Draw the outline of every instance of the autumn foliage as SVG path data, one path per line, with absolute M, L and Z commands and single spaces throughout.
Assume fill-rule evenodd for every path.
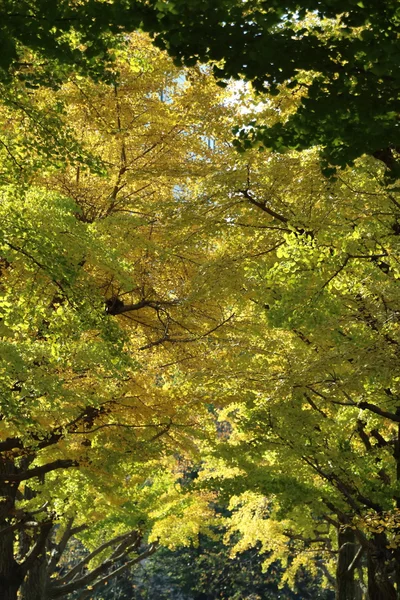
M 61 70 L 57 83 L 42 85 L 47 73 L 35 63 L 44 51 L 32 46 L 18 51 L 36 59 L 23 67 L 26 77 L 4 75 L 0 113 L 0 311 L 1 394 L 0 449 L 0 597 L 6 599 L 88 598 L 108 580 L 165 546 L 172 549 L 197 543 L 199 533 L 213 537 L 222 530 L 231 558 L 257 547 L 266 569 L 281 563 L 283 584 L 295 587 L 298 573 L 307 571 L 336 591 L 337 600 L 367 597 L 371 600 L 395 600 L 399 586 L 400 424 L 399 384 L 400 310 L 398 305 L 400 202 L 394 167 L 370 145 L 346 158 L 340 151 L 333 163 L 345 167 L 330 179 L 321 170 L 321 137 L 269 150 L 264 138 L 250 135 L 249 122 L 269 132 L 294 122 L 305 106 L 301 76 L 295 87 L 283 78 L 272 94 L 260 89 L 258 95 L 243 81 L 218 86 L 209 65 L 178 67 L 142 33 L 132 33 L 114 47 L 107 77 L 95 78 L 91 63 L 72 72 L 62 63 L 62 35 L 52 58 Z M 77 563 L 64 562 L 70 544 L 76 546 Z M 396 151 L 390 139 L 390 157 L 395 160 Z M 108 39 L 106 30 L 96 50 Z

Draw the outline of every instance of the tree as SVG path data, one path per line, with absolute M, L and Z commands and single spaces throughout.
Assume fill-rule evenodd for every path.
M 13 599 L 43 558 L 53 525 L 65 514 L 65 506 L 57 500 L 68 490 L 77 499 L 82 491 L 74 483 L 78 473 L 90 478 L 94 488 L 106 490 L 115 503 L 124 505 L 130 498 L 130 486 L 121 484 L 137 477 L 143 487 L 156 463 L 168 470 L 175 482 L 176 459 L 165 462 L 167 456 L 196 451 L 192 434 L 200 420 L 208 421 L 207 408 L 185 393 L 186 365 L 202 356 L 231 316 L 224 304 L 192 289 L 192 278 L 200 277 L 207 242 L 191 244 L 190 237 L 200 226 L 193 221 L 179 231 L 173 220 L 185 198 L 193 194 L 199 179 L 210 170 L 210 152 L 203 134 L 215 127 L 221 111 L 221 93 L 200 69 L 184 75 L 142 37 L 136 36 L 121 69 L 120 83 L 97 85 L 77 77 L 59 91 L 40 89 L 28 92 L 16 82 L 18 103 L 4 106 L 1 117 L 6 126 L 2 148 L 7 167 L 1 191 L 1 347 L 2 367 L 0 382 L 2 391 L 1 418 L 0 591 L 5 600 Z M 162 537 L 162 519 L 173 519 L 175 513 L 187 515 L 187 531 L 176 527 L 177 538 L 194 535 L 209 516 L 209 496 L 198 497 L 198 502 L 176 495 L 158 517 L 157 537 Z M 67 143 L 55 146 L 58 128 L 69 122 Z M 50 502 L 37 527 L 31 528 L 32 518 L 44 502 Z M 202 125 L 206 113 L 211 117 L 208 126 Z M 152 506 L 156 511 L 159 489 Z M 147 485 L 158 487 L 151 478 Z
M 370 154 L 384 161 L 388 168 L 398 175 L 397 154 L 399 145 L 398 124 L 399 112 L 398 48 L 397 39 L 399 26 L 395 3 L 362 2 L 349 5 L 344 2 L 291 2 L 266 4 L 262 2 L 202 2 L 202 17 L 198 18 L 198 4 L 174 0 L 163 4 L 156 40 L 181 62 L 192 64 L 197 61 L 215 62 L 214 72 L 221 80 L 242 77 L 251 82 L 258 91 L 268 93 L 259 100 L 268 102 L 269 94 L 277 94 L 281 88 L 289 88 L 297 98 L 296 106 L 288 118 L 271 126 L 256 117 L 255 124 L 241 132 L 245 145 L 260 144 L 281 152 L 289 148 L 303 149 L 320 145 L 325 165 L 345 166 L 364 153 Z
M 108 490 L 113 502 L 128 507 L 131 477 L 152 490 L 156 502 L 146 508 L 151 522 L 150 542 L 160 537 L 173 546 L 196 536 L 212 515 L 211 501 L 218 491 L 232 497 L 231 531 L 242 536 L 237 550 L 258 542 L 275 559 L 286 560 L 288 545 L 299 553 L 285 577 L 290 581 L 297 567 L 320 568 L 329 578 L 337 553 L 340 588 L 350 590 L 363 554 L 367 558 L 370 597 L 394 599 L 393 573 L 398 569 L 398 379 L 398 199 L 395 185 L 385 183 L 383 168 L 370 156 L 332 182 L 321 176 L 316 151 L 261 154 L 254 148 L 239 156 L 229 142 L 230 127 L 255 116 L 273 126 L 278 112 L 284 119 L 296 106 L 287 87 L 277 99 L 256 107 L 253 96 L 236 112 L 235 95 L 247 96 L 245 88 L 226 93 L 215 85 L 205 68 L 180 70 L 141 37 L 135 35 L 116 65 L 120 73 L 118 81 L 95 83 L 76 75 L 60 89 L 29 90 L 16 80 L 17 102 L 13 106 L 10 94 L 2 111 L 2 155 L 5 159 L 1 206 L 2 336 L 1 504 L 0 571 L 3 598 L 12 600 L 43 553 L 54 522 L 63 515 L 64 489 L 78 497 L 77 474 L 90 478 L 96 490 Z M 201 453 L 209 459 L 194 497 L 178 486 L 160 494 L 155 479 L 145 483 L 155 463 L 175 482 L 181 458 Z M 50 509 L 25 545 L 21 558 L 14 554 L 32 518 L 46 500 Z M 339 541 L 354 527 L 356 553 L 344 552 L 347 542 Z M 56 147 L 57 128 L 68 123 L 68 133 Z M 229 424 L 215 428 L 217 415 Z M 32 145 L 37 131 L 39 152 Z
M 264 548 L 276 558 L 285 553 L 290 538 L 304 550 L 303 559 L 309 561 L 314 542 L 316 561 L 320 552 L 341 552 L 344 531 L 356 523 L 356 554 L 346 559 L 348 568 L 356 569 L 363 552 L 368 557 L 369 593 L 372 598 L 395 598 L 394 574 L 398 568 L 397 527 L 385 526 L 385 513 L 396 514 L 398 499 L 398 417 L 397 413 L 398 323 L 394 315 L 397 309 L 398 207 L 397 191 L 385 185 L 379 164 L 367 158 L 334 182 L 324 180 L 311 153 L 301 155 L 270 156 L 267 163 L 250 154 L 244 156 L 241 169 L 237 163 L 235 171 L 237 204 L 228 209 L 225 217 L 232 230 L 242 230 L 236 239 L 233 232 L 227 268 L 231 275 L 245 246 L 248 258 L 242 285 L 241 311 L 237 306 L 236 329 L 230 332 L 237 350 L 234 355 L 220 353 L 215 362 L 216 380 L 211 378 L 203 392 L 214 399 L 216 407 L 231 402 L 220 418 L 230 421 L 233 432 L 219 440 L 219 450 L 208 468 L 209 479 L 236 496 L 237 518 L 232 526 L 244 536 L 238 550 L 246 549 L 246 544 L 264 542 Z M 369 510 L 376 514 L 381 528 L 369 530 L 366 518 Z M 218 385 L 224 380 L 224 401 L 219 405 Z M 252 248 L 250 234 L 245 242 L 245 230 L 258 231 Z M 255 507 L 266 504 L 265 512 L 254 519 Z M 248 204 L 248 217 L 243 220 L 243 202 Z M 245 496 L 248 490 L 256 492 L 256 498 Z M 339 548 L 332 535 L 339 533 Z
M 338 572 L 342 591 L 348 569 L 361 587 L 368 556 L 370 593 L 382 597 L 394 595 L 393 574 L 398 560 L 396 547 L 397 461 L 396 381 L 398 328 L 395 317 L 397 288 L 397 189 L 386 185 L 382 168 L 373 158 L 364 159 L 334 182 L 321 176 L 316 153 L 261 155 L 255 151 L 236 156 L 216 140 L 222 171 L 213 175 L 213 196 L 200 195 L 195 205 L 183 207 L 213 235 L 214 254 L 205 267 L 212 294 L 228 299 L 235 316 L 222 336 L 216 340 L 206 369 L 194 379 L 194 394 L 213 404 L 215 412 L 227 407 L 220 415 L 232 425 L 218 430 L 216 457 L 208 459 L 207 476 L 214 490 L 222 488 L 228 497 L 252 490 L 272 507 L 261 517 L 277 529 L 262 536 L 270 553 L 269 540 L 282 539 L 274 558 L 284 555 L 291 539 L 308 565 L 325 569 L 321 554 L 333 570 L 339 552 Z M 357 522 L 355 542 L 343 542 L 344 537 Z M 370 511 L 376 515 L 377 529 L 368 526 Z M 262 529 L 259 521 L 253 528 L 255 544 Z M 355 543 L 353 556 L 344 549 Z M 239 515 L 237 523 L 245 525 L 247 521 Z M 260 116 L 267 119 L 269 107 Z
M 63 529 L 54 527 L 52 532 L 47 536 L 46 551 L 32 565 L 28 571 L 27 576 L 21 587 L 21 597 L 31 600 L 48 600 L 52 599 L 77 597 L 82 600 L 93 597 L 96 590 L 103 588 L 113 579 L 149 557 L 157 548 L 156 544 L 142 545 L 142 532 L 135 530 L 124 533 L 102 542 L 90 552 L 83 547 L 74 536 L 87 529 L 88 525 L 73 526 L 73 519 L 69 519 Z
M 58 85 L 74 70 L 115 79 L 115 49 L 124 39 L 123 35 L 142 28 L 154 35 L 156 43 L 166 49 L 181 64 L 193 65 L 197 61 L 214 63 L 214 73 L 222 80 L 241 77 L 252 82 L 258 91 L 276 94 L 282 86 L 291 89 L 297 98 L 296 107 L 287 120 L 268 127 L 262 122 L 242 132 L 247 144 L 260 143 L 279 151 L 289 148 L 302 149 L 317 145 L 322 147 L 325 165 L 346 166 L 365 153 L 372 154 L 383 161 L 397 175 L 399 92 L 397 39 L 399 28 L 396 2 L 370 0 L 359 3 L 309 1 L 305 4 L 291 1 L 266 5 L 259 0 L 244 3 L 222 0 L 207 2 L 175 0 L 145 2 L 140 1 L 104 3 L 95 0 L 78 4 L 40 0 L 21 3 L 8 0 L 3 9 L 2 41 L 3 47 L 1 68 L 3 81 L 15 76 L 31 85 L 42 83 Z
M 113 60 L 113 51 L 122 31 L 135 31 L 147 13 L 146 7 L 136 2 L 125 5 L 119 1 L 108 5 L 98 1 L 88 2 L 79 5 L 64 1 L 52 4 L 46 0 L 19 2 L 7 1 L 3 6 L 3 21 L 1 37 L 3 51 L 0 65 L 2 81 L 8 81 L 13 77 L 17 77 L 32 87 L 43 84 L 57 86 L 61 84 L 69 74 L 77 71 L 97 77 L 105 74 Z

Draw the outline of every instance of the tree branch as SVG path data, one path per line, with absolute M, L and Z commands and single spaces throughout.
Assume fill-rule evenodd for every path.
M 53 525 L 53 522 L 50 520 L 41 524 L 41 529 L 37 541 L 27 555 L 26 558 L 20 566 L 20 572 L 25 576 L 35 561 L 45 549 L 47 539 Z
M 306 392 L 304 392 L 304 396 L 312 408 L 321 414 L 324 418 L 328 418 L 328 416 L 323 410 L 318 407 Z
M 167 333 L 161 338 L 142 347 L 138 350 L 144 350 L 149 349 L 158 345 L 165 342 L 174 343 L 192 343 L 199 340 L 204 338 L 210 335 L 223 326 L 235 316 L 233 312 L 230 316 L 214 327 L 203 334 L 192 338 L 170 338 Z
M 0 474 L 0 481 L 9 482 L 19 482 L 27 480 L 32 478 L 44 475 L 49 472 L 60 469 L 72 468 L 78 466 L 78 462 L 74 460 L 70 459 L 58 459 L 56 461 L 18 473 L 8 474 Z
M 387 441 L 380 433 L 377 429 L 372 429 L 370 432 L 371 436 L 377 440 L 377 446 L 380 448 L 390 445 L 391 445 L 391 442 Z
M 61 538 L 60 542 L 56 544 L 48 564 L 48 572 L 51 573 L 53 572 L 61 557 L 71 537 L 86 529 L 89 526 L 85 524 L 76 527 L 72 527 L 74 518 L 68 520 L 66 528 Z
M 152 545 L 149 549 L 120 567 L 110 574 L 106 572 L 115 564 L 116 560 L 108 559 L 92 571 L 86 574 L 82 577 L 64 585 L 55 585 L 50 591 L 50 598 L 58 598 L 75 591 L 90 584 L 102 575 L 107 573 L 106 577 L 95 583 L 95 587 L 102 585 L 105 581 L 110 579 L 110 577 L 114 577 L 124 570 L 146 558 L 155 551 L 156 546 Z M 85 598 L 87 592 L 90 596 L 93 592 L 94 586 L 91 586 L 90 590 L 84 592 L 79 598 Z
M 355 405 L 359 408 L 363 410 L 369 410 L 372 412 L 385 418 L 387 418 L 395 422 L 400 422 L 400 415 L 386 411 L 382 409 L 375 405 L 365 401 L 360 401 Z
M 78 574 L 84 566 L 99 554 L 111 546 L 119 543 L 131 538 L 134 534 L 138 535 L 136 531 L 130 531 L 130 532 L 117 536 L 105 542 L 90 553 L 75 565 L 71 570 L 66 573 L 66 575 L 56 581 L 56 586 L 63 586 L 69 582 Z
M 237 191 L 248 200 L 252 204 L 268 214 L 277 220 L 287 225 L 289 222 L 288 218 L 276 212 L 272 209 L 268 207 L 266 201 L 262 202 L 258 201 L 252 194 L 249 189 L 241 189 Z
M 79 595 L 77 600 L 85 600 L 91 597 L 94 591 L 95 591 L 102 586 L 109 580 L 114 578 L 119 575 L 124 571 L 130 568 L 136 564 L 144 560 L 153 554 L 157 549 L 157 544 L 153 543 L 148 549 L 138 556 L 131 560 L 126 563 L 111 573 L 107 575 L 98 581 L 93 585 L 91 590 L 86 590 L 81 594 Z
M 365 549 L 361 546 L 360 546 L 352 562 L 351 563 L 348 567 L 347 571 L 349 574 L 358 566 L 363 554 L 364 550 Z
M 350 257 L 351 256 L 347 255 L 343 262 L 331 276 L 322 286 L 320 291 L 321 291 L 326 287 L 327 287 L 332 280 L 346 267 Z

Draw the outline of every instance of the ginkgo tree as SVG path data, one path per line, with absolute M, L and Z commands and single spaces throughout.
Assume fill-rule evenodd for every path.
M 188 385 L 193 385 L 193 393 L 218 409 L 226 407 L 220 418 L 231 421 L 235 433 L 224 435 L 218 427 L 217 455 L 222 454 L 222 464 L 212 459 L 207 471 L 211 480 L 238 497 L 249 489 L 259 493 L 261 506 L 272 497 L 261 518 L 273 517 L 282 537 L 275 550 L 284 554 L 289 541 L 304 549 L 303 559 L 309 566 L 311 555 L 323 570 L 327 569 L 320 556 L 337 559 L 338 598 L 350 598 L 354 591 L 354 571 L 362 564 L 368 564 L 369 592 L 374 597 L 393 597 L 393 574 L 397 567 L 397 428 L 396 399 L 398 327 L 396 315 L 398 211 L 398 189 L 386 183 L 384 170 L 377 160 L 365 159 L 333 181 L 322 177 L 316 152 L 280 156 L 250 151 L 242 155 L 232 153 L 229 144 L 217 143 L 212 159 L 220 164 L 218 170 L 209 174 L 206 184 L 199 181 L 196 200 L 183 204 L 176 218 L 180 227 L 192 219 L 203 224 L 194 234 L 201 245 L 206 230 L 214 251 L 202 268 L 210 298 L 224 298 L 235 316 L 212 345 L 212 355 L 198 368 L 195 364 Z M 255 110 L 271 121 L 276 117 L 269 103 Z M 195 273 L 195 286 L 204 279 Z M 258 535 L 262 529 L 258 523 L 253 530 Z M 279 524 L 286 513 L 288 520 Z M 354 552 L 345 553 L 350 545 Z
M 396 509 L 398 501 L 398 448 L 397 379 L 398 193 L 374 158 L 364 159 L 333 181 L 322 177 L 316 151 L 276 155 L 251 149 L 239 155 L 230 144 L 232 123 L 244 123 L 254 115 L 272 125 L 290 113 L 296 100 L 286 88 L 275 102 L 258 102 L 240 85 L 227 92 L 216 86 L 207 68 L 179 69 L 143 36 L 134 35 L 123 51 L 116 52 L 118 78 L 97 84 L 75 73 L 59 90 L 41 88 L 30 91 L 16 80 L 1 109 L 2 202 L 1 207 L 1 419 L 0 590 L 5 600 L 14 600 L 39 563 L 45 568 L 45 552 L 54 523 L 67 528 L 68 519 L 104 519 L 85 505 L 76 517 L 64 506 L 66 489 L 79 507 L 75 473 L 82 474 L 112 500 L 109 511 L 127 511 L 142 492 L 129 483 L 136 475 L 144 495 L 154 493 L 145 510 L 149 544 L 159 538 L 171 546 L 193 538 L 212 514 L 210 503 L 217 492 L 231 498 L 230 532 L 241 534 L 238 551 L 257 541 L 276 558 L 284 560 L 288 543 L 300 553 L 287 579 L 299 564 L 322 568 L 331 578 L 332 557 L 338 553 L 338 600 L 349 600 L 354 589 L 354 572 L 366 556 L 370 597 L 379 600 L 395 598 L 393 575 L 398 568 Z M 206 462 L 192 495 L 179 482 L 179 456 L 190 454 Z M 154 464 L 168 472 L 169 483 L 158 488 Z M 29 529 L 32 515 L 39 525 Z M 217 413 L 225 424 L 216 425 Z
M 398 485 L 398 325 L 396 300 L 398 293 L 398 195 L 395 185 L 387 186 L 379 162 L 366 159 L 334 181 L 322 178 L 314 153 L 282 156 L 248 153 L 231 166 L 231 175 L 220 181 L 221 201 L 228 236 L 221 233 L 221 252 L 218 264 L 220 289 L 236 280 L 236 319 L 225 344 L 219 344 L 213 375 L 202 390 L 219 407 L 231 403 L 220 416 L 230 421 L 234 431 L 219 443 L 220 462 L 209 468 L 209 477 L 237 496 L 237 506 L 249 504 L 248 516 L 254 515 L 254 496 L 246 497 L 248 489 L 258 494 L 261 507 L 269 497 L 260 521 L 270 516 L 277 522 L 275 533 L 271 533 L 272 523 L 265 522 L 265 536 L 259 522 L 246 534 L 246 520 L 241 513 L 235 523 L 248 542 L 262 539 L 266 549 L 284 553 L 289 540 L 304 546 L 309 563 L 309 546 L 315 539 L 317 561 L 324 550 L 338 552 L 331 531 L 325 535 L 329 524 L 339 531 L 340 538 L 354 526 L 355 540 L 340 543 L 342 555 L 348 544 L 354 544 L 355 553 L 347 557 L 346 571 L 356 569 L 364 553 L 367 557 L 369 595 L 375 598 L 396 598 L 394 575 L 398 568 L 397 531 Z M 346 589 L 339 598 L 351 598 L 353 582 L 337 579 Z M 375 527 L 368 528 L 371 511 L 375 516 Z M 224 385 L 223 401 L 217 400 Z M 226 192 L 231 185 L 228 203 Z
M 184 356 L 191 366 L 190 377 L 173 376 L 180 389 L 190 389 L 193 397 L 199 396 L 199 385 L 203 385 L 206 402 L 213 398 L 218 407 L 230 401 L 243 401 L 254 403 L 254 393 L 263 404 L 266 395 L 278 401 L 278 438 L 265 436 L 265 444 L 283 446 L 279 458 L 285 472 L 280 477 L 274 465 L 272 478 L 278 478 L 277 489 L 285 489 L 285 502 L 312 503 L 309 520 L 302 511 L 305 530 L 299 534 L 308 545 L 315 524 L 313 514 L 339 529 L 339 543 L 356 518 L 371 510 L 383 515 L 396 505 L 396 448 L 392 453 L 391 473 L 381 469 L 392 443 L 384 437 L 386 428 L 395 413 L 367 399 L 348 400 L 361 391 L 376 395 L 376 389 L 368 387 L 371 368 L 391 378 L 396 366 L 389 363 L 390 348 L 396 344 L 396 324 L 389 305 L 385 310 L 385 326 L 394 329 L 371 351 L 369 312 L 362 305 L 372 292 L 358 289 L 358 280 L 380 289 L 387 304 L 397 288 L 395 273 L 396 249 L 396 189 L 388 188 L 377 162 L 366 162 L 334 183 L 322 178 L 315 154 L 292 155 L 282 158 L 251 153 L 238 158 L 214 127 L 217 146 L 211 157 L 218 169 L 207 172 L 210 161 L 198 147 L 197 152 L 208 178 L 199 178 L 195 197 L 182 183 L 174 192 L 174 224 L 179 234 L 179 247 L 187 252 L 186 233 L 199 262 L 199 252 L 211 244 L 212 253 L 199 269 L 186 266 L 192 287 L 203 303 L 208 300 L 214 319 L 217 304 L 229 307 L 230 311 L 220 322 L 236 314 L 213 342 L 211 363 L 202 356 L 198 367 L 192 354 Z M 345 558 L 354 571 L 363 552 L 368 556 L 370 595 L 389 597 L 394 593 L 390 573 L 397 560 L 396 551 L 378 552 L 387 542 L 384 532 L 366 532 L 361 517 L 358 532 L 359 551 Z M 135 295 L 127 305 L 113 290 L 109 310 L 122 315 L 147 308 L 140 303 L 146 300 Z M 253 423 L 274 423 L 272 400 L 262 409 L 250 410 L 246 427 L 252 432 Z M 344 398 L 327 399 L 329 411 L 318 405 L 318 394 L 326 395 L 319 381 L 325 382 L 329 389 L 344 388 Z M 156 347 L 173 345 L 166 319 L 158 337 L 147 343 Z M 347 272 L 351 278 L 351 292 L 336 290 L 337 283 Z M 260 455 L 256 452 L 242 468 L 255 474 Z M 358 334 L 347 341 L 338 320 Z M 394 250 L 383 247 L 382 236 L 390 235 Z M 357 308 L 356 318 L 347 305 L 349 292 Z M 241 444 L 238 464 L 246 460 Z M 262 495 L 274 485 L 267 479 Z M 349 470 L 342 474 L 344 455 Z M 337 362 L 340 375 L 330 373 Z M 366 421 L 371 412 L 378 423 Z M 360 417 L 353 412 L 360 409 L 367 412 Z M 264 469 L 259 470 L 259 478 L 266 477 Z M 379 201 L 378 219 L 373 218 Z M 168 263 L 163 254 L 163 272 Z M 267 360 L 262 357 L 277 348 Z M 392 541 L 396 531 L 387 532 Z M 259 369 L 265 373 L 265 379 L 258 374 Z M 153 241 L 158 232 L 152 228 Z M 288 477 L 290 464 L 294 472 Z M 288 400 L 283 410 L 283 398 Z
M 223 300 L 207 294 L 202 265 L 213 248 L 205 235 L 201 244 L 195 235 L 203 224 L 193 221 L 179 229 L 177 215 L 195 191 L 197 182 L 213 169 L 209 140 L 224 111 L 222 93 L 203 70 L 183 71 L 173 67 L 172 62 L 140 35 L 133 37 L 128 52 L 121 58 L 119 83 L 95 84 L 77 76 L 56 92 L 44 89 L 28 93 L 21 85 L 14 110 L 7 101 L 0 112 L 5 126 L 2 148 L 6 168 L 1 191 L 1 357 L 1 484 L 0 587 L 3 599 L 15 599 L 21 586 L 33 592 L 27 583 L 44 558 L 52 527 L 64 514 L 53 488 L 68 489 L 68 471 L 83 470 L 101 483 L 113 482 L 118 505 L 129 501 L 129 493 L 114 482 L 129 481 L 135 466 L 196 450 L 192 434 L 213 421 L 207 407 L 191 393 L 189 365 L 207 356 L 213 339 L 234 316 Z M 187 499 L 176 484 L 174 496 L 154 518 L 153 539 L 165 537 L 169 518 L 188 523 L 185 533 L 174 526 L 175 538 L 190 539 L 209 515 L 208 498 Z M 57 130 L 62 125 L 66 134 L 57 146 Z M 143 479 L 156 486 L 148 470 Z M 205 287 L 192 285 L 199 278 Z
M 343 0 L 319 0 L 275 2 L 230 0 L 134 0 L 107 2 L 95 0 L 75 4 L 65 0 L 55 3 L 44 0 L 5 0 L 3 8 L 3 23 L 0 35 L 3 50 L 0 62 L 0 80 L 7 82 L 15 78 L 32 88 L 41 84 L 58 86 L 73 72 L 115 80 L 115 55 L 131 33 L 140 28 L 152 34 L 155 43 L 167 50 L 178 62 L 192 66 L 198 62 L 212 61 L 214 73 L 223 84 L 232 77 L 250 80 L 258 91 L 276 94 L 282 84 L 300 93 L 301 98 L 288 119 L 272 125 L 255 118 L 252 139 L 275 149 L 320 147 L 326 164 L 344 167 L 365 153 L 378 157 L 398 176 L 397 156 L 399 147 L 398 121 L 399 113 L 398 42 L 399 22 L 397 2 L 369 0 L 348 3 Z
M 24 527 L 20 527 L 18 561 L 27 560 L 30 564 L 18 595 L 24 600 L 49 600 L 57 598 L 91 598 L 97 593 L 101 594 L 117 578 L 151 556 L 162 545 L 188 545 L 196 541 L 200 531 L 206 531 L 213 518 L 213 512 L 209 505 L 215 495 L 208 492 L 191 495 L 181 485 L 182 470 L 176 460 L 170 457 L 146 461 L 142 459 L 135 462 L 127 453 L 121 453 L 120 464 L 116 465 L 112 474 L 100 469 L 81 468 L 70 472 L 59 470 L 51 472 L 44 482 L 30 482 L 29 494 L 25 492 L 25 500 L 18 502 L 18 512 L 25 517 Z M 43 531 L 47 531 L 44 549 L 30 561 L 32 541 L 39 542 Z

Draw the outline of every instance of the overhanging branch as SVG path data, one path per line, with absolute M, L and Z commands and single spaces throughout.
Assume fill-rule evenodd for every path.
M 39 477 L 49 472 L 60 469 L 65 469 L 79 466 L 78 465 L 78 462 L 74 460 L 70 459 L 59 459 L 47 464 L 23 471 L 19 473 L 3 474 L 0 475 L 0 481 L 7 482 L 21 482 L 35 477 Z

